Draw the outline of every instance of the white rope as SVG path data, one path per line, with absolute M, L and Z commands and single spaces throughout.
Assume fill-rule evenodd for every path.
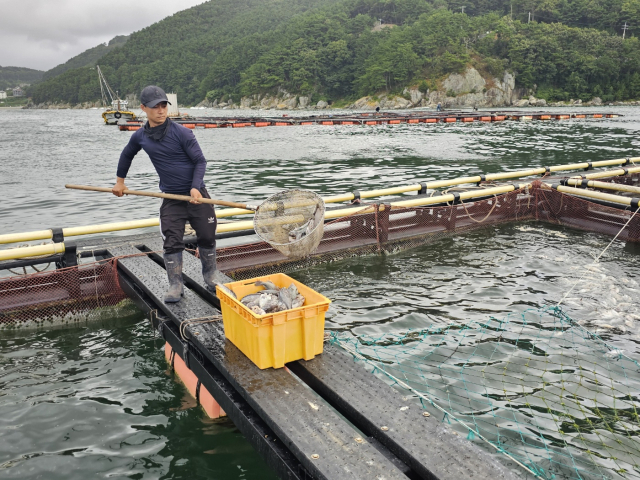
M 223 317 L 219 314 L 213 315 L 202 317 L 194 318 L 183 321 L 180 325 L 180 334 L 184 342 L 187 340 L 186 333 L 188 331 L 188 327 L 190 326 L 209 323 L 220 321 Z
M 574 289 L 583 279 L 587 275 L 588 268 L 598 263 L 600 259 L 606 252 L 615 241 L 622 232 L 629 224 L 631 221 L 640 210 L 639 207 L 631 216 L 629 219 L 616 235 L 611 241 L 604 249 L 585 270 L 583 274 L 573 285 L 566 293 L 559 302 L 554 306 L 559 307 L 567 297 Z

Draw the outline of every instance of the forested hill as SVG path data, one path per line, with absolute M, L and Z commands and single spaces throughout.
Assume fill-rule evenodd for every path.
M 20 67 L 4 67 L 0 66 L 0 90 L 2 90 L 18 86 L 22 84 L 30 84 L 41 79 L 44 72 L 39 70 Z
M 157 84 L 177 93 L 182 104 L 195 104 L 205 98 L 233 98 L 236 102 L 241 96 L 283 90 L 327 99 L 352 98 L 384 92 L 398 92 L 412 84 L 424 89 L 435 88 L 445 76 L 473 66 L 487 78 L 498 77 L 506 70 L 515 74 L 517 86 L 534 90 L 538 97 L 553 100 L 600 97 L 605 101 L 640 98 L 640 47 L 635 30 L 640 28 L 640 0 L 511 0 L 214 0 L 177 14 L 131 35 L 128 43 L 102 57 L 100 64 L 111 85 L 122 93 L 137 93 L 145 84 Z M 100 94 L 96 71 L 91 68 L 71 69 L 30 89 L 34 102 L 57 101 L 73 103 L 99 100 Z
M 68 70 L 89 66 L 95 66 L 98 60 L 99 60 L 105 55 L 116 48 L 123 46 L 127 41 L 129 37 L 124 35 L 114 37 L 109 43 L 101 44 L 85 51 L 64 63 L 57 66 L 47 71 L 42 75 L 42 79 L 46 80 L 62 74 Z

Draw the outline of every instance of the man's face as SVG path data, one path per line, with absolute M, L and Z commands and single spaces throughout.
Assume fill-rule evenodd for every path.
M 152 108 L 141 105 L 141 109 L 146 113 L 148 119 L 151 126 L 155 126 L 160 125 L 164 123 L 167 117 L 168 106 L 167 102 L 161 102 Z

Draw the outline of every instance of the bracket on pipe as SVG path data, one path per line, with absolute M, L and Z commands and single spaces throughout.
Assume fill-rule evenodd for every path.
M 55 243 L 63 243 L 64 241 L 64 235 L 63 228 L 59 227 L 53 227 L 50 229 L 52 233 L 52 242 Z

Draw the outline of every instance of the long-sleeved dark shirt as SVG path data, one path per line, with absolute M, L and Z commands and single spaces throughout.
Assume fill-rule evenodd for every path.
M 201 189 L 204 185 L 203 179 L 206 167 L 206 160 L 193 133 L 188 129 L 178 124 L 172 122 L 165 137 L 159 141 L 154 140 L 147 135 L 142 128 L 135 132 L 121 154 L 117 170 L 117 177 L 125 178 L 135 155 L 142 149 L 148 154 L 160 178 L 159 187 L 162 192 L 178 194 L 188 194 L 192 188 Z

